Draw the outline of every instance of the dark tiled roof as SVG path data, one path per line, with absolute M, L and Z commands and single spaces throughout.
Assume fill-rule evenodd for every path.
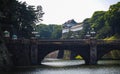
M 63 24 L 63 27 L 71 27 L 78 24 L 77 23 L 74 19 L 71 20 L 69 20 Z

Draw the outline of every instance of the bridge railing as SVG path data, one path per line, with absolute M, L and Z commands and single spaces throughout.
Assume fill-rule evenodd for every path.
M 82 45 L 87 44 L 89 44 L 89 40 L 87 39 L 53 39 L 51 40 L 38 40 L 38 43 L 41 44 L 50 44 L 48 43 L 57 44 L 84 44 Z
M 48 40 L 44 39 L 16 39 L 18 40 L 7 39 L 7 41 L 5 42 L 10 43 L 19 43 L 28 44 L 32 43 L 41 44 L 80 44 L 84 45 L 92 43 L 91 42 L 91 40 L 89 39 L 46 39 Z M 120 40 L 106 40 L 100 39 L 96 39 L 96 43 L 99 44 L 120 44 Z

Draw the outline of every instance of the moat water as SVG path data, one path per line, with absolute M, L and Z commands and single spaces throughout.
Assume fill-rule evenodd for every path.
M 120 74 L 120 60 L 104 60 L 98 61 L 98 65 L 84 65 L 84 61 L 82 60 L 63 60 L 65 61 L 61 60 L 52 60 L 54 59 L 42 62 L 42 66 L 38 66 L 26 67 L 17 67 L 14 71 L 10 73 L 10 72 L 7 74 Z

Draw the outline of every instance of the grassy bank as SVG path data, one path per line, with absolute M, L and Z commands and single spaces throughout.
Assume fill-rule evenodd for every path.
M 116 49 L 114 50 L 113 50 L 107 54 L 106 55 L 105 54 L 103 58 L 107 58 L 116 59 L 120 59 L 120 51 Z M 110 37 L 105 38 L 104 40 L 115 40 L 120 39 L 120 35 L 116 35 L 118 34 L 115 35 Z
M 104 40 L 115 40 L 120 39 L 120 35 L 116 35 L 118 34 L 114 35 L 110 37 L 105 38 Z

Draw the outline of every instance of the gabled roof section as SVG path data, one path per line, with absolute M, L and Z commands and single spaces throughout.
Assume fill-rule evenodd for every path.
M 77 23 L 74 19 L 71 20 L 69 20 L 63 24 L 63 28 L 69 28 L 78 24 Z

